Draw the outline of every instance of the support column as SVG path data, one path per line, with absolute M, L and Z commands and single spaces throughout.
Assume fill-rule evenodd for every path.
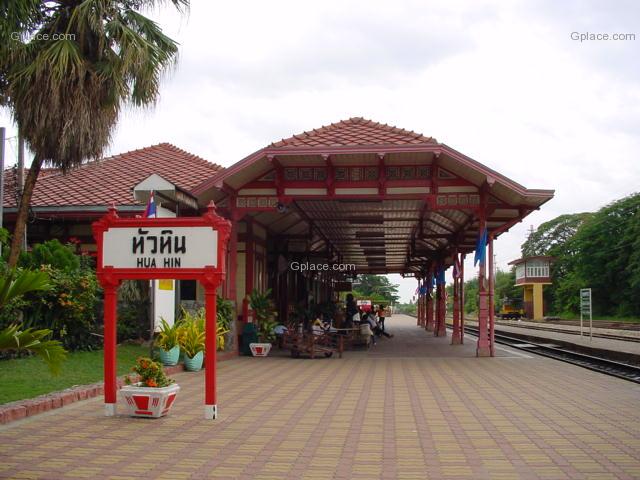
M 418 278 L 418 291 L 416 304 L 417 308 L 417 325 L 420 326 L 422 325 L 422 294 L 421 289 L 422 285 L 421 280 L 422 279 Z
M 205 308 L 206 312 L 205 327 L 205 400 L 204 419 L 213 419 L 217 418 L 217 403 L 216 380 L 217 356 L 217 337 L 216 339 L 217 322 L 216 286 L 211 284 L 205 284 Z
M 437 289 L 437 317 L 436 322 L 435 335 L 438 336 L 446 337 L 446 324 L 445 320 L 446 310 L 446 297 L 445 292 L 446 284 L 438 284 Z
M 486 275 L 486 251 L 480 253 L 481 260 L 479 266 L 478 280 L 479 282 L 479 304 L 478 327 L 478 337 L 476 353 L 478 357 L 490 356 L 490 348 L 488 331 L 489 313 L 489 302 Z M 481 206 L 479 224 L 479 235 L 482 235 L 486 228 L 486 200 L 481 202 Z M 482 196 L 486 199 L 486 194 L 483 192 Z M 480 247 L 484 249 L 487 247 Z
M 493 235 L 488 235 L 489 276 L 489 328 L 489 333 L 490 355 L 495 357 L 495 347 L 494 343 L 495 335 L 495 318 L 494 295 L 495 285 L 494 268 Z
M 428 278 L 428 282 L 426 296 L 426 323 L 425 327 L 427 331 L 434 331 L 434 302 L 432 297 L 432 293 L 433 288 L 431 284 L 431 280 L 432 279 Z
M 460 272 L 458 269 L 457 276 L 454 273 L 453 296 L 453 326 L 451 342 L 452 345 L 456 345 L 461 343 L 461 324 L 460 299 L 459 291 L 460 289 Z M 459 262 L 459 256 L 456 252 L 454 262 L 457 263 Z
M 464 279 L 464 263 L 466 255 L 461 253 L 460 262 L 460 267 L 459 290 L 459 299 L 460 303 L 459 307 L 460 315 L 460 330 L 461 334 L 460 339 L 460 344 L 464 344 L 464 334 L 465 312 L 465 308 Z
M 231 228 L 229 242 L 228 289 L 228 299 L 233 301 L 236 307 L 237 312 L 237 287 L 236 283 L 237 265 L 237 255 L 238 233 L 238 215 L 232 208 L 231 221 Z
M 231 224 L 228 255 L 229 259 L 227 283 L 227 287 L 228 300 L 232 301 L 234 306 L 232 324 L 234 328 L 232 328 L 232 333 L 234 337 L 233 341 L 237 352 L 241 351 L 240 337 L 237 333 L 242 330 L 238 320 L 238 312 L 242 312 L 242 303 L 238 304 L 237 293 L 237 272 L 238 266 L 237 262 L 238 250 L 238 225 L 239 215 L 232 208 L 231 215 Z M 233 203 L 235 206 L 235 198 L 232 198 Z
M 246 250 L 245 259 L 245 291 L 246 295 L 250 295 L 254 288 L 255 251 L 255 245 L 253 233 L 253 225 L 251 221 L 247 221 L 245 240 L 245 252 Z M 248 321 L 245 317 L 244 322 Z
M 539 321 L 544 320 L 544 309 L 543 284 L 534 283 L 532 286 L 532 292 L 533 314 L 533 321 Z
M 105 416 L 115 416 L 117 408 L 117 364 L 116 360 L 117 338 L 117 284 L 108 284 L 103 285 L 104 291 L 104 392 Z

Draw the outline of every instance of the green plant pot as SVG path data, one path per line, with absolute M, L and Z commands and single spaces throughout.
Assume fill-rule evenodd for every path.
M 190 371 L 197 371 L 201 370 L 203 362 L 204 355 L 202 354 L 205 352 L 200 351 L 192 358 L 188 358 L 185 354 L 184 360 L 184 364 L 185 370 Z
M 159 351 L 162 364 L 168 366 L 177 365 L 179 359 L 180 353 L 180 347 L 177 345 L 168 351 L 164 351 L 161 347 Z

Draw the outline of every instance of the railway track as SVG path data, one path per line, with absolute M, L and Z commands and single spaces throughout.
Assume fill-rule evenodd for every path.
M 513 337 L 495 332 L 495 342 L 513 348 L 544 356 L 576 365 L 601 373 L 613 376 L 640 384 L 640 367 L 603 358 L 576 352 L 559 347 L 529 342 L 522 339 Z M 464 329 L 466 334 L 467 333 L 477 336 L 478 332 L 478 328 L 465 325 Z
M 544 326 L 520 325 L 513 323 L 505 323 L 497 320 L 496 325 L 534 330 L 547 331 L 557 333 L 580 336 L 580 332 L 578 331 L 554 328 L 551 326 Z M 640 342 L 640 337 L 634 337 L 596 332 L 594 332 L 592 337 L 634 342 Z M 589 331 L 588 326 L 584 330 L 583 336 L 589 337 Z M 626 331 L 636 331 L 632 329 L 623 329 Z M 472 321 L 477 321 L 473 319 L 468 319 Z M 598 328 L 602 328 L 599 325 Z

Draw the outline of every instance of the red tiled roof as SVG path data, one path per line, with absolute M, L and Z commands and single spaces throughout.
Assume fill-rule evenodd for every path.
M 114 202 L 118 205 L 132 205 L 137 203 L 133 198 L 133 187 L 153 173 L 157 174 L 183 189 L 188 191 L 224 168 L 178 148 L 168 143 L 163 143 L 145 148 L 86 163 L 80 167 L 65 174 L 56 171 L 52 173 L 43 171 L 39 177 L 31 203 L 32 207 L 53 206 L 87 206 L 108 205 Z M 12 179 L 5 184 L 4 207 L 16 207 L 15 188 L 15 180 Z
M 272 143 L 270 147 L 322 147 L 345 146 L 374 145 L 394 145 L 437 144 L 436 140 L 431 137 L 427 137 L 421 134 L 357 117 L 335 123 L 276 142 Z

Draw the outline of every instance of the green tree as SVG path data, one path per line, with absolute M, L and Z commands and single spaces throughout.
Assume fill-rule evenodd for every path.
M 573 284 L 573 291 L 569 290 L 562 284 L 563 292 L 558 301 L 565 305 L 571 305 L 569 297 L 577 298 L 579 288 L 592 287 L 594 310 L 597 314 L 611 316 L 640 316 L 640 247 L 640 192 L 614 202 L 601 209 L 586 221 L 571 240 L 568 246 L 571 253 L 565 261 L 568 274 L 564 281 Z
M 466 314 L 477 314 L 479 307 L 479 298 L 478 277 L 465 281 L 464 286 L 464 310 Z
M 357 284 L 355 285 L 354 294 L 356 297 L 373 299 L 373 301 L 384 302 L 388 304 L 397 303 L 399 299 L 398 290 L 398 286 L 391 283 L 389 279 L 383 275 L 363 274 L 358 276 Z
M 0 105 L 8 108 L 34 156 L 25 183 L 19 206 L 8 262 L 10 268 L 15 266 L 18 259 L 30 202 L 42 165 L 46 163 L 66 171 L 89 159 L 100 157 L 108 144 L 120 110 L 126 104 L 137 106 L 151 105 L 158 99 L 161 74 L 175 64 L 178 49 L 175 41 L 163 34 L 159 25 L 140 13 L 141 9 L 154 6 L 160 2 L 153 0 L 65 0 L 49 1 L 18 0 L 2 3 L 0 14 Z M 178 10 L 188 7 L 188 0 L 170 0 Z
M 515 270 L 513 269 L 507 272 L 501 270 L 497 270 L 495 278 L 495 283 L 494 302 L 496 311 L 500 311 L 505 299 L 522 299 L 523 294 L 522 287 L 515 287 Z
M 547 255 L 554 256 L 563 254 L 566 250 L 566 244 L 573 237 L 584 222 L 593 216 L 593 213 L 585 213 L 569 214 L 561 215 L 540 225 L 528 238 L 521 247 L 522 257 Z
M 545 298 L 555 313 L 576 316 L 579 312 L 578 289 L 590 287 L 593 293 L 594 313 L 606 316 L 640 316 L 640 219 L 640 192 L 616 201 L 594 213 L 563 215 L 541 225 L 522 246 L 523 256 L 534 255 L 550 255 L 557 258 L 551 270 L 553 284 L 545 290 Z

